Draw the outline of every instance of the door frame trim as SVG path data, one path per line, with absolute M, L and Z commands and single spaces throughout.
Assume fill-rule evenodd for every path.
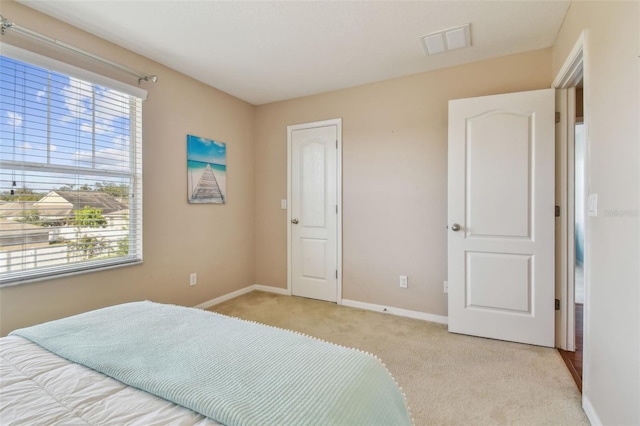
M 573 196 L 575 180 L 573 175 L 574 171 L 575 153 L 572 145 L 567 142 L 573 140 L 575 119 L 575 100 L 569 98 L 570 88 L 574 88 L 581 79 L 583 80 L 583 107 L 585 142 L 585 194 L 589 194 L 588 181 L 588 126 L 588 98 L 586 60 L 587 52 L 586 45 L 587 33 L 583 30 L 551 85 L 565 98 L 559 103 L 561 119 L 560 126 L 564 126 L 561 132 L 561 140 L 557 141 L 561 155 L 557 159 L 560 172 L 556 177 L 561 189 L 556 199 L 561 207 L 561 215 L 559 219 L 560 239 L 556 256 L 560 271 L 556 288 L 556 297 L 561 300 L 561 312 L 556 318 L 556 344 L 558 348 L 571 351 L 575 350 L 575 311 L 574 298 L 575 284 L 573 274 L 569 266 L 575 263 L 575 251 L 572 243 L 574 236 L 573 224 L 575 216 L 575 201 Z M 588 327 L 586 313 L 589 304 L 588 277 L 588 239 L 589 229 L 587 217 L 585 217 L 584 242 L 584 256 L 585 260 L 584 281 L 585 296 L 584 305 L 583 339 L 587 338 Z M 583 371 L 587 360 L 584 342 L 583 344 Z
M 556 220 L 556 284 L 555 288 L 556 298 L 560 300 L 560 309 L 556 314 L 556 333 L 555 344 L 557 348 L 567 351 L 575 351 L 575 301 L 574 297 L 575 287 L 574 273 L 570 266 L 575 260 L 575 247 L 572 243 L 575 239 L 575 233 L 572 225 L 575 221 L 575 181 L 574 174 L 575 152 L 573 144 L 568 142 L 575 140 L 575 86 L 556 90 L 556 111 L 560 112 L 560 121 L 555 125 L 560 127 L 556 131 L 556 151 L 557 155 L 556 164 L 556 205 L 560 206 L 560 215 Z
M 292 276 L 291 221 L 291 178 L 292 172 L 291 168 L 292 154 L 292 132 L 296 130 L 307 129 L 335 125 L 337 129 L 336 168 L 336 193 L 338 209 L 336 227 L 336 247 L 337 287 L 337 304 L 342 305 L 342 118 L 332 119 L 291 125 L 287 126 L 287 294 L 292 296 Z

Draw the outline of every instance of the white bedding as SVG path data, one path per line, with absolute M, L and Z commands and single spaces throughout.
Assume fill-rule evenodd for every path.
M 188 409 L 126 385 L 95 371 L 57 356 L 26 339 L 16 336 L 0 338 L 0 425 L 185 425 L 210 426 L 219 424 Z

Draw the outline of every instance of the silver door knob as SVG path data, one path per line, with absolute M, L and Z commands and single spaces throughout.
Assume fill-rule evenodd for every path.
M 461 228 L 459 224 L 455 223 L 451 226 L 452 231 L 456 231 L 456 232 L 460 230 Z
M 291 220 L 291 223 L 296 224 L 300 223 L 299 222 L 297 218 L 295 218 Z

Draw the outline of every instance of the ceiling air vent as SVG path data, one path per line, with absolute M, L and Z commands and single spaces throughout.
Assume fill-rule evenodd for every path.
M 447 51 L 471 46 L 470 28 L 470 24 L 466 24 L 461 26 L 456 27 L 425 35 L 421 37 L 426 54 L 429 55 L 440 53 Z

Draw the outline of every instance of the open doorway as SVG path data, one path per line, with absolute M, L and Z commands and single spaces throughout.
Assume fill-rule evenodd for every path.
M 573 290 L 574 318 L 573 326 L 574 336 L 574 351 L 559 350 L 579 389 L 582 390 L 583 357 L 585 285 L 584 275 L 585 267 L 585 239 L 586 182 L 585 174 L 586 144 L 584 118 L 582 79 L 575 88 L 575 119 L 573 125 L 573 141 L 568 141 L 574 148 L 568 152 L 573 152 L 572 161 L 573 179 L 569 178 L 569 183 L 573 188 L 573 204 L 573 241 L 569 243 L 573 245 L 573 259 L 568 258 L 569 270 L 573 272 L 573 278 L 574 286 Z
M 574 136 L 574 225 L 575 239 L 574 290 L 574 300 L 576 305 L 584 305 L 584 244 L 586 185 L 585 184 L 585 140 L 583 108 L 583 95 L 582 82 L 581 80 L 575 91 L 576 101 L 576 112 Z

